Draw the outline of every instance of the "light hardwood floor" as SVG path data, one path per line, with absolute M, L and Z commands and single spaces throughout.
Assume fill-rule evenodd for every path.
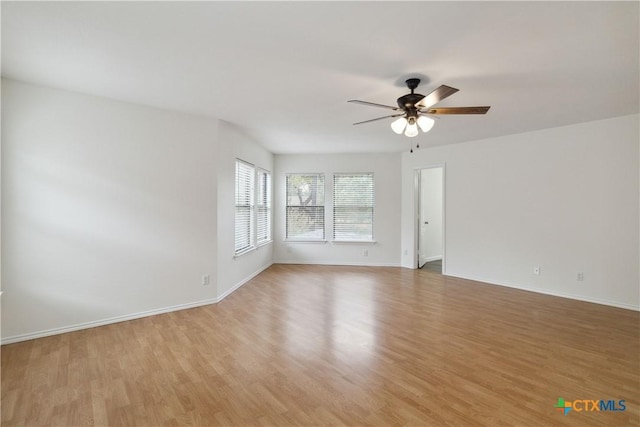
M 2 425 L 57 426 L 268 425 L 496 425 L 543 426 L 640 425 L 640 313 L 441 276 L 429 271 L 386 268 L 274 265 L 218 304 L 9 345 L 2 346 Z M 559 396 L 567 400 L 625 399 L 626 412 L 570 412 L 565 416 L 554 408 Z

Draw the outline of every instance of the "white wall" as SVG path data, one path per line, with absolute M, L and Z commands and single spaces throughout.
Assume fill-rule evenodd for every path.
M 274 238 L 275 242 L 275 262 L 344 265 L 371 265 L 398 266 L 400 262 L 400 189 L 400 170 L 401 158 L 398 153 L 381 154 L 292 155 L 275 155 L 274 194 L 275 216 Z M 335 244 L 331 242 L 332 230 L 332 190 L 333 174 L 346 172 L 373 172 L 375 191 L 374 224 L 374 236 L 375 244 L 365 243 Z M 326 189 L 325 194 L 325 222 L 327 243 L 315 243 L 285 242 L 285 213 L 286 173 L 324 173 Z M 364 249 L 369 253 L 364 256 Z
M 436 164 L 446 164 L 446 250 L 448 274 L 624 307 L 639 309 L 640 212 L 638 115 L 624 117 L 456 145 L 418 150 L 413 154 L 272 155 L 232 125 L 221 121 L 30 85 L 2 79 L 2 336 L 4 342 L 219 300 L 275 260 L 279 262 L 372 265 L 414 265 L 414 169 Z M 324 172 L 330 187 L 333 172 L 374 172 L 376 185 L 375 244 L 297 244 L 284 242 L 285 173 Z M 234 168 L 236 156 L 273 172 L 274 192 L 274 243 L 237 258 L 233 258 Z M 327 236 L 331 236 L 331 190 L 326 193 Z M 202 274 L 211 274 L 211 286 L 200 285 Z M 534 265 L 541 266 L 541 276 L 531 274 Z M 584 272 L 584 282 L 575 281 L 578 270 Z
M 446 163 L 446 262 L 449 275 L 630 308 L 639 309 L 639 170 L 639 115 L 627 116 L 522 134 L 420 150 L 402 155 L 402 266 L 411 267 L 414 244 L 413 214 L 414 210 L 413 181 L 414 169 L 433 164 Z M 541 275 L 532 274 L 534 266 L 541 266 Z M 577 272 L 584 272 L 584 281 L 576 281 Z
M 216 119 L 194 116 L 36 86 L 2 79 L 2 292 L 2 331 L 3 343 L 217 301 L 236 285 L 245 281 L 261 266 L 271 264 L 272 250 L 266 247 L 233 262 L 233 235 L 235 155 L 272 170 L 272 156 L 229 125 Z M 211 284 L 203 287 L 200 276 L 210 274 Z
M 244 254 L 238 257 L 234 257 L 235 191 L 235 159 L 239 158 L 256 166 L 272 172 L 272 182 L 274 165 L 273 155 L 259 145 L 235 126 L 227 122 L 220 121 L 219 134 L 218 169 L 219 174 L 218 181 L 218 262 L 217 291 L 219 296 L 223 297 L 269 266 L 273 263 L 273 242 L 258 247 L 255 251 Z

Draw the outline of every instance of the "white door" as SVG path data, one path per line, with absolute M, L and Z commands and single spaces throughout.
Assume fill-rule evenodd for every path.
M 418 179 L 419 194 L 418 209 L 418 267 L 422 268 L 426 262 L 443 259 L 443 167 L 433 167 L 435 168 L 420 169 Z

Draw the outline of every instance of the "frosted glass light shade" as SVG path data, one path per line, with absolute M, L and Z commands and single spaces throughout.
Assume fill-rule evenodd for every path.
M 435 121 L 431 118 L 423 115 L 420 115 L 417 120 L 417 123 L 421 130 L 426 133 L 427 132 L 431 130 L 434 125 Z
M 405 135 L 408 137 L 414 137 L 418 135 L 418 126 L 414 123 L 412 124 L 408 124 L 405 131 Z
M 407 121 L 405 117 L 401 117 L 391 123 L 391 127 L 393 131 L 397 134 L 402 134 L 407 124 Z

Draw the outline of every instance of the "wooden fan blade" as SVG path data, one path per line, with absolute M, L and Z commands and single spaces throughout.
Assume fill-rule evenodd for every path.
M 436 89 L 426 96 L 416 104 L 416 108 L 428 108 L 443 100 L 449 96 L 457 92 L 459 90 L 445 85 L 442 85 Z
M 425 111 L 421 111 L 422 113 L 431 114 L 486 114 L 490 107 L 491 106 L 477 106 L 475 107 L 451 107 L 435 108 L 429 109 Z
M 395 117 L 403 116 L 404 114 L 403 112 L 402 114 L 398 114 L 381 117 L 368 120 L 355 123 L 353 123 L 353 125 L 364 124 L 362 123 L 367 123 L 384 119 Z
M 377 107 L 395 110 L 396 111 L 402 111 L 400 108 L 381 104 L 358 100 L 350 100 L 347 102 L 357 103 L 363 105 Z

